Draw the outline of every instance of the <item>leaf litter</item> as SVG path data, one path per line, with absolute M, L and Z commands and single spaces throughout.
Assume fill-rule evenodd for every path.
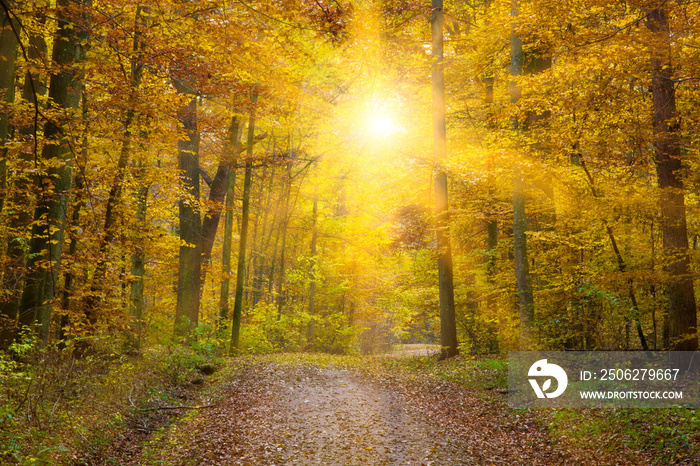
M 301 355 L 245 357 L 232 360 L 231 368 L 222 376 L 215 395 L 219 400 L 212 408 L 195 413 L 171 427 L 167 435 L 144 450 L 138 464 L 199 465 L 482 465 L 521 465 L 581 464 L 582 456 L 552 444 L 545 424 L 527 412 L 519 413 L 507 409 L 502 395 L 493 394 L 493 399 L 484 398 L 459 385 L 421 374 L 417 377 L 400 369 L 391 369 L 374 360 L 353 358 L 323 358 Z

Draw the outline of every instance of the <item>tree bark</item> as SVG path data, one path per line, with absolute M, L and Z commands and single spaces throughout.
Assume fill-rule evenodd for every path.
M 520 346 L 522 350 L 532 349 L 533 345 L 534 301 L 528 259 L 526 236 L 527 226 L 525 183 L 520 169 L 516 168 L 513 175 L 513 228 L 514 260 L 520 312 Z M 518 76 L 522 74 L 524 61 L 522 41 L 513 30 L 511 37 L 511 76 Z M 510 101 L 515 104 L 521 97 L 521 89 L 513 80 L 510 85 Z M 519 14 L 517 1 L 513 0 L 511 14 L 515 19 Z M 519 130 L 517 119 L 513 122 L 514 130 Z
M 15 20 L 8 16 L 6 9 L 0 6 L 0 25 L 2 29 L 0 33 L 0 62 L 4 64 L 0 69 L 0 96 L 4 96 L 4 101 L 8 104 L 14 103 L 15 73 L 15 67 L 18 41 L 16 35 L 19 30 L 19 26 Z M 17 299 L 12 295 L 8 300 L 0 305 L 0 349 L 5 349 L 13 342 L 17 327 L 16 323 L 17 317 Z M 6 196 L 7 165 L 6 161 L 8 150 L 6 145 L 9 139 L 9 111 L 0 110 L 0 213 L 3 209 Z M 8 268 L 5 273 L 10 275 L 5 277 L 14 279 L 8 282 L 4 280 L 4 289 L 13 292 L 15 273 Z M 12 245 L 12 237 L 8 246 L 8 256 Z M 10 267 L 14 266 L 11 261 L 14 257 L 10 256 Z
M 453 281 L 453 266 L 449 231 L 450 225 L 449 216 L 447 175 L 442 165 L 446 158 L 446 132 L 443 37 L 444 23 L 443 0 L 432 0 L 431 30 L 432 34 L 432 54 L 434 58 L 432 73 L 434 151 L 437 165 L 435 171 L 434 187 L 436 200 L 436 234 L 438 253 L 439 299 L 440 305 L 441 340 L 441 349 L 440 359 L 450 358 L 458 354 Z
M 223 158 L 226 158 L 219 163 L 214 179 L 212 181 L 208 198 L 211 205 L 204 217 L 202 229 L 202 254 L 204 262 L 207 263 L 211 260 L 211 254 L 216 236 L 221 215 L 221 211 L 226 197 L 230 167 L 228 148 Z
M 224 239 L 222 261 L 222 278 L 220 294 L 219 315 L 219 328 L 223 329 L 227 328 L 229 308 L 230 279 L 231 269 L 231 253 L 233 237 L 234 212 L 235 204 L 235 158 L 238 154 L 237 149 L 233 149 L 231 153 L 232 158 L 229 162 L 229 169 L 227 175 L 227 179 L 225 203 L 225 214 Z M 233 117 L 230 126 L 228 144 L 234 148 L 238 147 L 239 121 L 238 117 Z
M 268 255 L 271 239 L 275 230 L 275 222 L 277 215 L 277 210 L 274 211 L 271 223 L 268 229 L 268 222 L 269 214 L 272 209 L 272 196 L 275 178 L 274 165 L 269 172 L 269 179 L 265 204 L 262 208 L 263 212 L 262 225 L 262 232 L 260 236 L 259 253 L 259 263 L 255 279 L 252 305 L 255 307 L 260 300 L 264 298 L 263 287 L 265 276 L 266 267 L 268 267 Z M 272 258 L 274 261 L 274 252 Z
M 677 113 L 670 52 L 670 32 L 665 8 L 658 8 L 647 12 L 647 26 L 653 34 L 654 40 L 650 48 L 652 52 L 651 63 L 651 88 L 653 103 L 654 142 L 658 183 L 661 191 L 660 201 L 662 218 L 663 248 L 665 259 L 665 271 L 668 276 L 667 286 L 669 302 L 668 306 L 668 331 L 671 349 L 678 351 L 694 351 L 698 349 L 697 326 L 697 314 L 693 280 L 690 270 L 690 263 L 683 181 L 681 172 L 683 157 L 679 133 L 679 117 Z
M 54 143 L 45 144 L 42 151 L 42 158 L 50 166 L 45 175 L 39 177 L 36 182 L 40 189 L 40 197 L 34 213 L 34 222 L 27 264 L 27 274 L 19 311 L 19 320 L 22 325 L 36 326 L 41 341 L 47 343 L 49 335 L 49 327 L 60 265 L 68 197 L 72 179 L 71 163 L 72 153 L 68 130 L 71 119 L 70 115 L 80 104 L 79 70 L 75 67 L 79 45 L 79 28 L 70 22 L 74 4 L 68 0 L 58 0 L 56 13 L 58 28 L 54 43 L 53 58 L 57 71 L 52 74 L 49 89 L 49 95 L 53 106 L 63 109 L 54 119 L 46 123 L 44 133 L 46 140 Z
M 18 153 L 19 161 L 14 189 L 10 193 L 11 203 L 14 207 L 14 213 L 9 215 L 10 232 L 7 247 L 5 269 L 3 275 L 2 288 L 8 292 L 8 296 L 0 305 L 0 315 L 4 316 L 10 325 L 4 326 L 0 332 L 0 348 L 4 348 L 14 341 L 18 328 L 16 324 L 24 277 L 25 265 L 25 244 L 24 239 L 26 230 L 31 222 L 32 214 L 30 205 L 25 205 L 27 194 L 31 189 L 31 180 L 25 173 L 31 168 L 35 154 L 23 150 Z M 22 95 L 23 100 L 32 103 L 38 112 L 38 98 L 45 96 L 47 89 L 45 78 L 28 70 L 23 84 Z M 33 63 L 38 63 L 37 69 L 46 68 L 45 64 L 47 48 L 44 36 L 31 34 L 28 40 L 27 58 Z M 24 141 L 32 138 L 36 140 L 38 129 L 34 124 L 19 127 L 19 133 Z M 45 22 L 45 16 L 39 11 L 37 20 L 42 26 Z
M 277 289 L 277 320 L 280 322 L 285 301 L 284 292 L 284 285 L 286 270 L 286 244 L 290 213 L 289 212 L 289 206 L 291 198 L 291 190 L 293 178 L 292 175 L 292 162 L 290 161 L 287 166 L 287 175 L 285 193 L 284 205 L 281 217 L 282 221 L 280 226 L 281 230 L 280 262 L 279 267 Z
M 241 222 L 238 260 L 235 297 L 233 315 L 230 349 L 230 355 L 236 355 L 239 348 L 240 329 L 243 300 L 243 291 L 245 280 L 246 254 L 246 247 L 249 218 L 249 213 L 250 193 L 252 178 L 252 161 L 254 140 L 255 122 L 255 111 L 257 100 L 257 93 L 253 91 L 252 100 L 252 107 L 249 120 L 247 140 L 247 154 L 245 168 L 245 174 L 243 192 Z
M 193 95 L 188 105 L 181 107 L 178 111 L 178 119 L 183 126 L 184 136 L 178 143 L 179 157 L 179 168 L 182 172 L 181 179 L 188 196 L 179 200 L 179 229 L 181 244 L 179 252 L 177 299 L 175 319 L 175 334 L 181 336 L 186 336 L 197 327 L 200 303 L 201 258 L 202 246 L 201 216 L 199 204 L 200 194 L 199 135 L 197 125 L 197 97 Z
M 145 262 L 146 260 L 144 239 L 140 233 L 146 226 L 147 202 L 148 198 L 149 186 L 144 178 L 144 171 L 143 160 L 139 160 L 136 165 L 135 170 L 135 178 L 137 182 L 136 203 L 136 223 L 139 235 L 135 243 L 131 259 L 131 270 L 132 280 L 130 284 L 129 312 L 132 319 L 133 330 L 130 333 L 130 344 L 135 348 L 139 348 L 144 328 L 143 322 L 144 302 L 144 292 Z
M 85 205 L 85 180 L 81 172 L 76 176 L 75 183 L 75 194 L 73 198 L 73 210 L 69 227 L 69 234 L 70 238 L 69 249 L 69 263 L 66 269 L 64 280 L 63 295 L 61 305 L 62 313 L 59 332 L 59 339 L 64 346 L 68 336 L 68 329 L 70 322 L 68 317 L 73 291 L 75 275 L 72 269 L 72 265 L 75 261 L 79 241 L 78 238 L 78 233 L 80 226 L 80 211 Z M 83 73 L 82 79 L 83 83 L 81 105 L 82 109 L 83 131 L 83 143 L 79 163 L 85 164 L 88 158 L 89 150 L 88 127 L 88 102 Z M 85 59 L 85 49 L 80 50 L 81 59 Z
M 0 212 L 3 211 L 6 196 L 7 182 L 7 146 L 9 131 L 9 108 L 14 101 L 15 91 L 15 68 L 18 43 L 17 36 L 19 32 L 19 25 L 17 20 L 9 15 L 3 5 L 0 9 L 0 61 L 0 95 L 3 99 L 5 104 L 0 112 Z M 8 2 L 9 6 L 14 6 L 14 2 Z
M 110 261 L 110 248 L 115 239 L 116 231 L 116 224 L 119 217 L 118 209 L 122 203 L 122 192 L 128 169 L 132 152 L 133 125 L 136 114 L 137 92 L 140 86 L 143 74 L 143 65 L 141 61 L 141 56 L 144 45 L 141 41 L 142 30 L 146 27 L 143 12 L 144 8 L 137 6 L 134 22 L 134 37 L 132 47 L 129 82 L 130 87 L 129 106 L 123 118 L 123 138 L 119 158 L 116 166 L 117 171 L 109 191 L 105 213 L 104 228 L 104 234 L 100 243 L 96 269 L 92 283 L 90 295 L 87 300 L 85 311 L 87 321 L 92 325 L 96 323 L 98 310 L 100 306 L 102 291 L 107 273 L 107 265 Z

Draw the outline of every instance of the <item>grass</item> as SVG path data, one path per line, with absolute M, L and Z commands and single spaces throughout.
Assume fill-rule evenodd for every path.
M 695 410 L 683 409 L 609 409 L 563 410 L 554 411 L 550 416 L 550 426 L 553 438 L 560 442 L 614 455 L 634 456 L 639 455 L 646 457 L 649 465 L 684 464 L 696 464 L 700 455 L 700 421 Z
M 91 458 L 99 458 L 124 431 L 133 426 L 147 431 L 153 423 L 156 413 L 145 410 L 151 407 L 182 402 L 179 397 L 203 376 L 199 368 L 220 362 L 200 353 L 183 347 L 157 347 L 140 356 L 126 356 L 110 350 L 110 345 L 99 343 L 92 347 L 90 356 L 75 359 L 70 348 L 62 350 L 55 347 L 27 349 L 20 363 L 2 354 L 0 365 L 0 464 L 39 465 L 88 464 Z

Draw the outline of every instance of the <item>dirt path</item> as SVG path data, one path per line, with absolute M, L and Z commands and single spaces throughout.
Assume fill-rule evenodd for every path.
M 430 429 L 427 423 L 395 392 L 367 382 L 346 370 L 324 369 L 310 374 L 299 382 L 290 384 L 280 400 L 284 403 L 280 406 L 286 413 L 284 424 L 288 437 L 285 450 L 285 464 L 313 464 L 336 465 L 361 464 L 431 464 L 442 447 L 437 438 L 430 438 Z
M 500 399 L 480 399 L 465 389 L 430 379 L 412 379 L 376 368 L 360 370 L 340 367 L 259 359 L 247 361 L 222 388 L 224 396 L 214 408 L 203 410 L 193 419 L 176 425 L 167 438 L 161 441 L 140 459 L 139 464 L 196 465 L 450 465 L 499 464 L 522 465 L 579 463 L 550 446 L 545 429 L 527 418 L 509 413 Z

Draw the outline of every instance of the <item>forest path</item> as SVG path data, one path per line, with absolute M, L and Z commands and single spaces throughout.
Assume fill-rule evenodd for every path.
M 151 453 L 140 464 L 275 465 L 445 465 L 501 464 L 522 465 L 579 463 L 550 444 L 547 431 L 527 416 L 516 414 L 506 409 L 503 395 L 493 394 L 493 398 L 480 397 L 464 388 L 429 377 L 417 378 L 370 361 L 363 367 L 346 367 L 319 364 L 302 357 L 297 361 L 275 361 L 270 358 L 249 358 L 229 375 L 221 387 L 222 398 L 215 407 L 200 411 L 194 419 L 179 423 L 172 429 L 166 441 L 161 441 L 156 454 Z

